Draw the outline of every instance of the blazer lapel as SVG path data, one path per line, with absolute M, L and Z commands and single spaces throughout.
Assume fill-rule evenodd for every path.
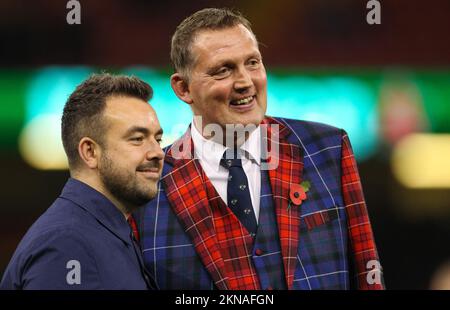
M 172 208 L 185 230 L 190 237 L 199 256 L 203 264 L 208 271 L 217 287 L 220 289 L 229 289 L 230 287 L 227 281 L 224 262 L 218 246 L 218 241 L 215 232 L 211 210 L 209 206 L 206 190 L 201 175 L 202 168 L 198 160 L 194 159 L 193 145 L 189 129 L 185 135 L 175 142 L 166 154 L 165 160 L 173 165 L 172 171 L 166 175 L 161 180 L 165 188 L 166 194 Z
M 267 135 L 263 138 L 271 147 L 272 151 L 268 159 L 268 163 L 274 163 L 274 167 L 268 171 L 269 175 L 275 208 L 280 239 L 280 243 L 286 280 L 288 289 L 292 289 L 297 260 L 297 254 L 300 235 L 300 224 L 301 206 L 291 205 L 289 208 L 290 184 L 300 184 L 302 180 L 303 162 L 303 156 L 302 151 L 298 145 L 290 144 L 286 138 L 291 132 L 286 126 L 272 118 L 267 118 L 263 121 L 267 126 Z M 279 131 L 272 130 L 271 125 L 278 125 Z M 278 152 L 273 152 L 273 148 L 278 145 Z

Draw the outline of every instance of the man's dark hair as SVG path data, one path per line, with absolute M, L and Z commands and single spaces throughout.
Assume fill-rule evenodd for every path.
M 182 21 L 178 26 L 172 37 L 171 44 L 171 58 L 175 71 L 183 75 L 184 79 L 188 79 L 190 69 L 194 62 L 191 51 L 191 46 L 195 39 L 195 36 L 202 30 L 220 30 L 236 26 L 241 24 L 249 30 L 253 34 L 250 22 L 239 12 L 224 8 L 207 8 L 196 12 Z
M 62 142 L 68 158 L 69 166 L 72 169 L 77 167 L 81 159 L 78 152 L 78 144 L 83 137 L 89 137 L 104 147 L 103 136 L 107 126 L 102 118 L 102 114 L 105 108 L 107 99 L 116 96 L 134 97 L 147 102 L 152 98 L 153 92 L 151 86 L 137 77 L 133 77 L 121 75 L 113 75 L 106 73 L 92 75 L 78 86 L 68 99 L 64 107 L 61 123 Z

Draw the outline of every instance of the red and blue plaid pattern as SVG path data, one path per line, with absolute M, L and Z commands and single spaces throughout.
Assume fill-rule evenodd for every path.
M 212 184 L 202 170 L 201 175 L 205 185 L 210 207 L 212 211 L 213 221 L 219 247 L 224 261 L 225 271 L 229 285 L 229 289 L 238 290 L 256 290 L 260 288 L 257 274 L 252 261 L 252 255 L 253 239 L 247 230 L 230 208 L 226 205 L 217 192 Z
M 346 213 L 348 219 L 347 223 L 349 234 L 349 240 L 352 256 L 352 261 L 357 271 L 355 275 L 358 288 L 365 289 L 381 289 L 385 286 L 382 283 L 369 285 L 366 279 L 367 275 L 366 263 L 372 260 L 378 261 L 378 257 L 375 244 L 372 230 L 366 206 L 361 183 L 354 155 L 352 151 L 348 136 L 345 132 L 343 135 L 343 142 L 341 166 L 342 172 L 341 178 L 342 186 L 342 190 Z
M 366 279 L 368 261 L 378 259 L 360 183 L 348 138 L 344 132 L 330 126 L 309 122 L 282 119 L 266 118 L 265 123 L 280 125 L 279 138 L 280 155 L 278 168 L 269 171 L 270 187 L 276 215 L 282 261 L 287 287 L 291 289 L 347 289 L 351 288 L 372 289 L 382 289 L 383 284 L 369 284 Z M 168 148 L 160 188 L 158 195 L 139 215 L 141 235 L 147 267 L 157 280 L 159 287 L 169 289 L 217 289 L 254 288 L 257 281 L 249 281 L 247 276 L 240 282 L 239 275 L 253 275 L 251 268 L 239 267 L 230 270 L 228 262 L 229 256 L 221 249 L 223 238 L 229 234 L 236 234 L 236 238 L 243 238 L 239 227 L 220 227 L 214 205 L 208 199 L 208 188 L 197 160 L 191 158 L 175 159 Z M 288 208 L 290 184 L 299 184 L 303 180 L 307 180 L 312 184 L 307 199 L 299 206 Z M 180 141 L 191 141 L 189 130 Z M 244 245 L 236 254 L 249 254 Z M 192 155 L 192 143 L 184 152 Z

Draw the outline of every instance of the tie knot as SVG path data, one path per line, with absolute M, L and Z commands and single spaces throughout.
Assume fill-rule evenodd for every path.
M 232 150 L 233 149 L 227 149 L 224 153 L 220 163 L 223 166 L 228 169 L 232 167 L 242 167 L 242 163 L 240 153 L 236 149 Z

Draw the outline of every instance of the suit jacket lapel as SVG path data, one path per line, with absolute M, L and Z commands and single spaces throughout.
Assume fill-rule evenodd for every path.
M 275 169 L 268 170 L 275 208 L 280 239 L 280 243 L 286 280 L 288 289 L 292 289 L 297 260 L 297 255 L 300 232 L 300 222 L 301 206 L 289 205 L 290 188 L 291 184 L 300 184 L 302 180 L 303 162 L 303 156 L 302 151 L 298 145 L 290 144 L 286 138 L 291 132 L 285 125 L 271 118 L 266 118 L 263 123 L 267 124 L 267 135 L 263 138 L 271 145 L 272 149 L 268 162 L 275 163 Z M 278 125 L 279 130 L 278 133 L 270 128 L 273 124 Z M 273 148 L 278 144 L 278 152 L 273 152 Z
M 173 210 L 187 233 L 190 237 L 201 260 L 211 276 L 214 282 L 219 289 L 229 289 L 229 285 L 227 281 L 224 262 L 219 248 L 212 217 L 212 212 L 209 206 L 206 190 L 201 175 L 201 166 L 198 160 L 194 159 L 193 145 L 189 129 L 183 137 L 176 141 L 167 153 L 165 161 L 173 165 L 172 171 L 163 177 L 162 180 L 168 199 Z

